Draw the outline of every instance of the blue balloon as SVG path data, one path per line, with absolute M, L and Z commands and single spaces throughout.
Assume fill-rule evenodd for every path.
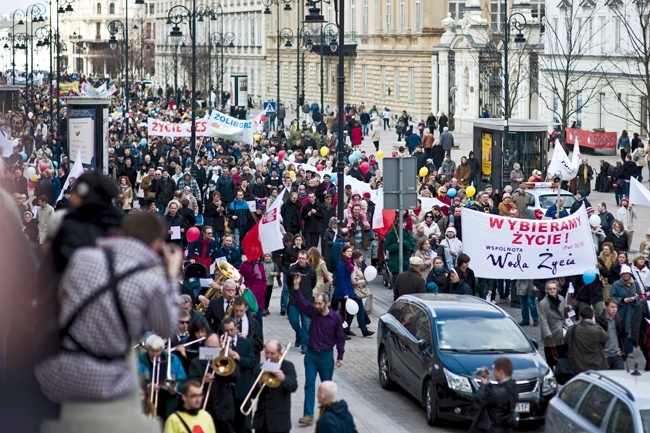
M 53 161 L 53 165 L 55 169 L 56 167 L 58 170 L 58 163 L 57 161 Z
M 353 162 L 357 159 L 356 158 L 354 154 L 353 154 L 349 155 L 349 156 L 348 160 L 350 164 L 355 163 Z
M 20 154 L 24 162 L 25 161 L 27 160 L 27 156 L 26 153 L 21 151 L 19 154 Z
M 332 173 L 330 174 L 331 182 L 334 183 L 337 181 L 337 173 Z
M 356 150 L 354 153 L 355 160 L 356 159 L 361 159 L 361 157 L 362 155 L 360 150 Z
M 590 284 L 595 281 L 597 277 L 597 273 L 594 269 L 590 269 L 586 271 L 585 271 L 583 275 L 583 280 L 585 284 Z
M 447 191 L 447 196 L 451 198 L 455 197 L 457 193 L 457 191 L 453 188 L 449 188 Z

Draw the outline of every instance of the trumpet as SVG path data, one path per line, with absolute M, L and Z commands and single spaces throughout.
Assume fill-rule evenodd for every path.
M 256 407 L 262 392 L 265 387 L 274 388 L 281 386 L 281 381 L 271 372 L 262 370 L 256 379 L 240 407 L 241 413 L 245 416 L 250 415 Z M 285 347 L 279 360 L 278 364 L 282 364 L 283 361 L 288 353 L 291 346 L 291 341 Z M 259 384 L 259 388 L 254 397 L 252 396 L 255 389 Z
M 207 374 L 208 369 L 210 366 L 215 374 L 223 377 L 232 375 L 234 372 L 236 367 L 235 362 L 229 355 L 230 346 L 233 340 L 229 335 L 225 334 L 221 336 L 221 355 L 207 363 L 205 372 Z M 209 385 L 206 393 L 203 405 L 203 410 L 205 410 L 214 380 Z M 205 375 L 202 381 L 202 386 L 204 385 Z

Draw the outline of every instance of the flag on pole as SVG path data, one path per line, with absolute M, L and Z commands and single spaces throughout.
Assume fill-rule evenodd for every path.
M 569 181 L 576 177 L 578 169 L 577 165 L 574 166 L 572 161 L 569 158 L 559 141 L 556 138 L 553 154 L 550 163 L 549 163 L 547 172 L 552 175 L 559 173 L 563 181 Z M 575 147 L 574 152 L 575 154 Z
M 577 135 L 575 138 L 572 157 L 572 164 L 576 169 L 576 176 L 577 174 L 577 167 L 578 169 L 581 163 L 581 156 L 579 144 Z
M 630 180 L 629 203 L 632 204 L 646 206 L 650 206 L 650 191 L 645 187 L 635 178 L 631 176 Z
M 12 155 L 15 145 L 12 141 L 5 137 L 4 133 L 0 131 L 0 151 L 3 158 L 8 158 Z
M 261 220 L 244 236 L 241 242 L 243 252 L 246 256 L 248 261 L 259 259 L 265 254 L 284 248 L 283 237 L 280 222 L 280 209 L 284 201 L 283 198 L 288 188 L 284 188 L 273 203 L 265 213 Z
M 79 150 L 75 159 L 73 166 L 68 175 L 59 195 L 56 201 L 57 202 L 62 199 L 65 191 L 69 187 L 70 179 L 73 178 L 78 179 L 84 172 L 84 167 L 83 169 L 81 150 Z

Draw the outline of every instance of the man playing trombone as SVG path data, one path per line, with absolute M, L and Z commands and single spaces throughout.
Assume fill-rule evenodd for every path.
M 289 361 L 284 359 L 282 348 L 279 340 L 270 340 L 265 347 L 265 357 L 267 362 L 258 367 L 256 371 L 260 373 L 258 377 L 264 381 L 263 368 L 267 365 L 276 365 L 277 369 L 269 373 L 279 382 L 279 386 L 275 387 L 269 386 L 264 386 L 256 381 L 255 386 L 262 386 L 256 399 L 247 404 L 255 405 L 256 407 L 253 423 L 253 427 L 256 433 L 274 433 L 289 432 L 291 428 L 291 394 L 297 390 L 298 384 L 295 366 Z
M 228 375 L 218 375 L 211 367 L 212 359 L 201 359 L 200 355 L 192 361 L 190 366 L 188 375 L 189 379 L 195 379 L 203 383 L 203 387 L 207 404 L 204 405 L 208 413 L 212 416 L 217 432 L 222 433 L 234 433 L 234 421 L 236 409 L 235 403 L 234 386 L 240 376 L 240 372 L 237 362 L 233 362 L 235 367 L 232 373 Z M 209 348 L 220 348 L 222 345 L 219 336 L 213 333 L 206 338 L 204 347 Z
M 152 404 L 154 414 L 164 420 L 177 408 L 179 401 L 178 393 L 181 389 L 186 379 L 186 374 L 180 361 L 176 355 L 165 350 L 165 344 L 163 339 L 156 335 L 151 335 L 146 339 L 145 346 L 146 353 L 141 354 L 138 358 L 138 364 L 140 375 L 143 379 L 148 391 L 146 397 Z

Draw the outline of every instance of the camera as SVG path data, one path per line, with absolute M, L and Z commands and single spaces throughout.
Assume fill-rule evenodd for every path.
M 474 372 L 474 376 L 478 378 L 485 377 L 489 377 L 490 375 L 489 371 L 487 367 L 480 367 Z

